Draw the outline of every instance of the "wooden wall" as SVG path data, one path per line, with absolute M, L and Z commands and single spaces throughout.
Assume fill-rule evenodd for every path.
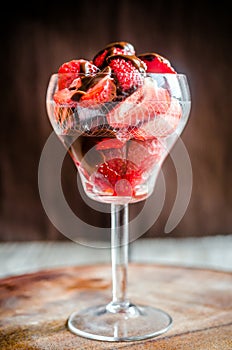
M 195 236 L 221 234 L 228 234 L 232 232 L 231 148 L 232 144 L 231 131 L 232 116 L 231 71 L 231 41 L 229 17 L 230 12 L 228 6 L 222 2 L 200 1 L 189 2 L 184 0 L 162 1 L 106 1 L 77 1 L 58 3 L 39 2 L 24 8 L 23 4 L 7 5 L 1 21 L 1 122 L 0 215 L 0 240 L 66 239 L 52 224 L 43 209 L 39 196 L 37 172 L 41 152 L 48 137 L 52 130 L 47 117 L 45 105 L 45 96 L 49 76 L 64 62 L 74 58 L 92 58 L 97 51 L 110 42 L 120 40 L 130 41 L 138 52 L 155 51 L 169 58 L 178 72 L 185 73 L 189 79 L 192 98 L 192 107 L 190 121 L 183 134 L 183 138 L 191 159 L 193 170 L 193 190 L 191 200 L 184 218 L 172 233 L 173 236 Z M 68 156 L 64 163 L 64 191 L 70 204 L 79 216 L 89 222 L 94 222 L 98 225 L 109 225 L 109 219 L 102 214 L 88 209 L 76 192 L 76 171 Z M 149 230 L 145 236 L 157 236 L 164 237 L 163 229 L 174 200 L 176 191 L 176 182 L 175 171 L 171 161 L 168 157 L 163 167 L 168 189 L 164 208 L 157 222 Z M 131 206 L 132 216 L 141 209 L 141 204 Z

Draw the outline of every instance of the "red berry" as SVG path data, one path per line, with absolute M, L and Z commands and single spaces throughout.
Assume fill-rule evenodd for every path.
M 96 66 L 100 68 L 103 67 L 106 56 L 108 52 L 106 49 L 104 50 L 99 53 L 94 57 L 93 62 Z
M 148 121 L 140 125 L 137 130 L 137 135 L 141 136 L 141 134 L 144 139 L 148 139 L 154 137 L 165 137 L 173 133 L 176 129 L 179 123 L 182 113 L 181 105 L 180 104 L 178 100 L 174 98 L 171 98 L 170 105 L 168 109 L 162 114 L 157 114 L 152 120 L 152 118 Z
M 126 92 L 132 93 L 134 91 L 143 84 L 144 76 L 140 73 L 144 73 L 146 68 L 142 61 L 135 56 L 117 55 L 113 55 L 108 58 L 107 61 L 110 67 L 111 68 L 117 84 L 119 92 L 125 93 Z
M 66 62 L 61 65 L 58 70 L 58 73 L 79 73 L 80 69 L 80 60 L 73 60 Z
M 103 191 L 107 189 L 108 192 L 114 191 L 114 195 L 117 195 L 117 192 L 123 193 L 122 184 L 126 185 L 125 190 L 126 192 L 131 191 L 131 188 L 138 184 L 142 181 L 141 174 L 139 169 L 132 161 L 125 159 L 119 158 L 115 158 L 107 161 L 103 163 L 99 166 L 97 171 L 94 175 L 92 180 L 94 181 L 95 185 L 99 187 Z M 128 181 L 121 182 L 121 180 L 126 180 Z M 120 181 L 120 186 L 118 185 Z
M 114 138 L 104 138 L 102 142 L 101 140 L 96 146 L 97 151 L 98 150 L 102 150 L 115 149 L 120 149 L 124 146 L 125 142 L 118 140 L 120 139 Z
M 101 69 L 104 68 L 107 64 L 106 62 L 106 58 L 112 55 L 118 54 L 133 55 L 135 54 L 135 52 L 134 48 L 130 43 L 126 42 L 115 42 L 108 44 L 104 49 L 100 51 L 94 56 L 93 61 L 94 64 Z
M 141 54 L 137 56 L 146 64 L 148 73 L 171 73 L 175 74 L 176 72 L 168 60 L 164 57 L 156 53 L 144 53 L 146 54 Z
M 130 134 L 132 139 L 134 138 L 136 140 L 144 141 L 150 139 L 154 138 L 153 137 L 153 135 L 150 135 L 145 132 L 141 127 L 130 127 L 132 128 L 128 128 L 129 134 Z
M 162 155 L 165 150 L 164 146 L 155 138 L 152 139 L 144 141 L 143 141 L 132 139 L 129 144 L 128 152 L 127 156 L 129 161 L 136 163 L 137 167 L 138 167 L 141 174 L 147 173 L 158 163 L 161 158 Z
M 125 54 L 124 50 L 120 48 L 116 47 L 114 47 L 109 50 L 105 49 L 101 54 L 101 52 L 95 57 L 93 61 L 96 66 L 102 69 L 106 64 L 106 58 L 110 55 L 121 54 Z
M 123 160 L 119 158 L 115 158 L 101 164 L 98 169 L 98 173 L 102 174 L 106 180 L 107 179 L 110 183 L 110 184 L 114 186 L 116 182 L 122 178 L 126 172 L 126 162 Z
M 65 106 L 65 105 L 69 105 L 69 107 L 74 106 L 75 104 L 75 103 L 72 99 L 74 92 L 73 90 L 69 90 L 68 88 L 64 88 L 64 89 L 56 91 L 53 97 L 54 100 L 57 104 Z
M 167 90 L 163 88 L 159 88 L 154 80 L 149 77 L 144 79 L 144 84 L 128 97 L 124 100 L 116 105 L 116 107 L 109 112 L 107 116 L 108 123 L 113 127 L 126 128 L 133 126 L 136 126 L 147 121 L 154 119 L 157 115 L 166 113 L 170 106 L 171 100 L 170 94 Z
M 80 73 L 82 73 L 86 75 L 90 75 L 95 73 L 99 70 L 94 64 L 87 60 L 83 59 L 79 59 L 77 60 L 73 60 L 63 63 L 58 70 L 59 78 L 58 83 L 58 87 L 59 89 L 63 89 L 69 87 L 73 80 L 80 76 L 79 72 Z
M 81 96 L 79 100 L 81 106 L 86 107 L 90 107 L 96 106 L 103 103 L 112 101 L 116 95 L 116 87 L 112 78 L 108 75 L 104 77 L 97 83 L 92 87 L 91 87 L 83 94 Z M 73 99 L 75 99 L 75 95 L 74 94 Z M 79 93 L 77 92 L 79 99 Z

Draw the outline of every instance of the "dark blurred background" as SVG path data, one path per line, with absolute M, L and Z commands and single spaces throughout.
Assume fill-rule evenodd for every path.
M 193 190 L 190 203 L 183 219 L 172 233 L 172 237 L 232 234 L 231 145 L 232 147 L 231 126 L 232 97 L 231 92 L 231 35 L 230 12 L 227 2 L 198 1 L 190 2 L 182 0 L 164 1 L 110 1 L 37 2 L 24 7 L 24 3 L 6 4 L 6 10 L 2 10 L 1 27 L 1 126 L 0 213 L 0 240 L 61 240 L 66 239 L 51 223 L 41 204 L 38 188 L 38 165 L 42 149 L 52 130 L 46 113 L 45 98 L 49 77 L 64 62 L 76 58 L 92 59 L 95 53 L 112 41 L 130 41 L 139 53 L 151 51 L 156 52 L 168 58 L 177 71 L 187 75 L 192 96 L 192 106 L 190 119 L 182 137 L 190 156 L 193 169 Z M 84 220 L 101 226 L 109 223 L 109 218 L 97 211 L 89 210 L 79 195 L 76 184 L 76 171 L 69 157 L 65 157 L 63 172 L 64 191 L 71 207 Z M 167 185 L 167 193 L 164 208 L 157 222 L 149 230 L 143 237 L 165 237 L 163 230 L 174 201 L 176 192 L 176 174 L 171 160 L 168 156 L 163 167 Z M 131 205 L 132 214 L 139 210 L 141 205 Z

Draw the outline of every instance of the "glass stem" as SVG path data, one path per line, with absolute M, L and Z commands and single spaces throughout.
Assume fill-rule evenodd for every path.
M 128 259 L 128 204 L 119 205 L 117 204 L 111 204 L 111 249 L 112 271 L 112 301 L 107 307 L 109 311 L 114 312 L 119 312 L 128 308 L 129 304 L 129 300 L 127 298 L 127 281 Z

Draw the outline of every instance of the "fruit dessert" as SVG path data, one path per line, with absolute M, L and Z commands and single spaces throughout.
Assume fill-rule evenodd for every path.
M 167 59 L 156 53 L 137 54 L 132 44 L 127 42 L 113 42 L 103 48 L 90 60 L 82 58 L 74 59 L 64 63 L 59 67 L 57 89 L 53 97 L 54 101 L 55 129 L 69 151 L 78 169 L 86 191 L 91 198 L 106 202 L 119 201 L 119 197 L 128 198 L 133 202 L 145 198 L 152 193 L 152 186 L 155 170 L 159 167 L 166 153 L 165 139 L 174 133 L 180 121 L 182 110 L 178 99 L 172 96 L 166 75 L 175 77 L 176 72 Z

